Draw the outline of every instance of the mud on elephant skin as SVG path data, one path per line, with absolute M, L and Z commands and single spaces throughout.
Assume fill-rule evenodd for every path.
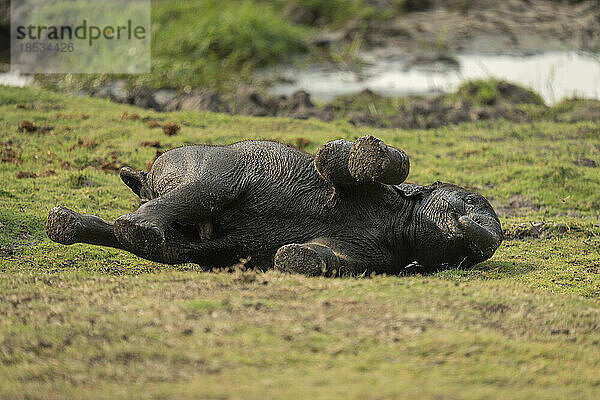
M 171 264 L 193 262 L 209 268 L 229 266 L 249 257 L 251 265 L 310 275 L 376 272 L 396 274 L 409 270 L 423 272 L 455 267 L 469 267 L 491 257 L 502 241 L 503 235 L 500 223 L 493 209 L 485 198 L 455 185 L 438 182 L 424 186 L 403 183 L 409 172 L 409 158 L 402 150 L 391 147 L 373 136 L 364 136 L 353 142 L 338 140 L 324 144 L 314 156 L 277 142 L 261 141 L 245 141 L 226 146 L 187 146 L 170 150 L 159 157 L 148 173 L 125 167 L 120 171 L 121 178 L 140 198 L 140 207 L 135 211 L 121 216 L 112 224 L 94 216 L 80 214 L 59 205 L 51 210 L 47 222 L 47 234 L 53 241 L 64 244 L 86 243 L 123 249 L 150 260 Z

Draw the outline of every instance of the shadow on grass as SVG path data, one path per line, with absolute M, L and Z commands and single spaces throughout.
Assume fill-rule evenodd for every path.
M 83 272 L 107 275 L 134 275 L 158 273 L 170 271 L 187 272 L 210 272 L 215 273 L 236 271 L 244 268 L 240 265 L 236 265 L 229 268 L 205 268 L 191 263 L 175 265 L 160 264 L 140 258 L 132 254 L 123 251 L 107 248 L 78 244 L 71 246 L 58 245 L 46 240 L 40 243 L 21 245 L 12 244 L 7 250 L 7 254 L 3 254 L 4 247 L 0 245 L 0 260 L 4 260 L 0 268 L 1 272 L 29 271 L 33 269 L 37 272 L 53 274 L 58 273 Z M 528 274 L 536 269 L 532 264 L 520 262 L 490 260 L 477 265 L 469 269 L 452 269 L 435 272 L 413 271 L 403 271 L 402 276 L 426 275 L 449 280 L 480 280 L 508 278 Z M 359 278 L 353 275 L 344 277 Z
M 469 280 L 482 279 L 480 280 L 510 278 L 527 274 L 535 270 L 535 267 L 531 264 L 519 262 L 505 261 L 487 261 L 468 269 L 454 269 L 438 272 L 431 275 L 444 279 L 467 279 Z

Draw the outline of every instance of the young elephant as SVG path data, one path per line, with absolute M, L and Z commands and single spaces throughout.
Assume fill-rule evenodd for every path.
M 491 257 L 502 241 L 501 225 L 493 209 L 484 197 L 454 185 L 438 182 L 428 186 L 402 184 L 409 172 L 409 159 L 403 151 L 386 145 L 374 136 L 365 136 L 353 142 L 338 140 L 324 144 L 314 157 L 281 143 L 265 141 L 245 141 L 226 146 L 189 146 L 170 150 L 157 159 L 149 173 L 122 168 L 120 178 L 142 199 L 138 211 L 120 216 L 113 225 L 95 216 L 79 214 L 59 205 L 51 210 L 47 222 L 47 233 L 52 240 L 64 244 L 87 243 L 123 249 L 150 260 L 171 264 L 192 262 L 208 267 L 230 266 L 249 256 L 251 265 L 313 275 L 329 272 L 358 274 L 373 272 L 397 274 L 406 270 L 423 272 L 452 267 L 468 267 Z

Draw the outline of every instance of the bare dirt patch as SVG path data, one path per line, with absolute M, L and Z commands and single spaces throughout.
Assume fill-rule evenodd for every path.
M 109 161 L 104 163 L 98 168 L 104 172 L 115 172 L 119 170 L 120 168 L 120 164 L 115 161 Z
M 36 173 L 28 171 L 20 171 L 16 174 L 16 178 L 19 179 L 37 178 L 38 176 Z
M 17 130 L 20 132 L 24 132 L 31 133 L 37 131 L 38 127 L 32 122 L 27 120 L 23 120 L 19 126 Z
M 34 179 L 40 177 L 47 177 L 56 175 L 56 171 L 49 169 L 47 169 L 39 174 L 29 171 L 20 171 L 16 174 L 16 178 L 19 179 Z
M 55 127 L 46 125 L 44 126 L 39 127 L 39 132 L 43 134 L 49 133 L 50 132 L 54 130 L 54 128 Z
M 129 113 L 128 111 L 124 111 L 126 112 L 123 112 L 120 118 L 122 120 L 128 120 L 135 121 L 139 119 L 140 119 L 140 115 L 136 113 Z
M 180 129 L 180 125 L 174 122 L 167 122 L 162 126 L 163 130 L 163 133 L 168 136 L 172 136 L 177 134 Z
M 38 176 L 43 177 L 47 177 L 56 175 L 56 172 L 54 170 L 48 169 L 44 171 Z
M 586 158 L 580 158 L 582 159 L 574 160 L 573 163 L 574 165 L 586 167 L 591 168 L 596 168 L 598 167 L 598 163 L 594 160 Z
M 491 201 L 492 204 L 499 217 L 525 215 L 532 212 L 539 210 L 540 206 L 536 204 L 534 199 L 528 198 L 519 194 L 510 197 L 505 203 L 501 203 L 497 201 Z
M 3 163 L 12 163 L 18 165 L 22 164 L 22 159 L 19 152 L 11 146 L 6 143 L 2 143 L 0 146 L 0 158 Z
M 307 147 L 312 144 L 312 141 L 308 139 L 303 137 L 300 137 L 295 140 L 295 147 L 301 150 L 303 150 Z
M 566 235 L 574 235 L 583 236 L 589 238 L 596 236 L 596 234 L 593 229 L 583 227 L 575 225 L 570 225 L 563 223 L 557 223 L 538 221 L 531 221 L 526 223 L 512 224 L 504 226 L 504 236 L 506 240 L 538 239 L 539 238 L 544 239 L 554 237 L 560 237 Z
M 81 139 L 78 139 L 77 143 L 68 149 L 69 151 L 73 150 L 77 148 L 82 148 L 89 149 L 94 148 L 99 144 L 98 141 L 94 140 L 89 140 L 85 141 Z
M 151 120 L 147 122 L 147 125 L 150 129 L 159 128 L 162 126 L 160 122 L 156 120 Z

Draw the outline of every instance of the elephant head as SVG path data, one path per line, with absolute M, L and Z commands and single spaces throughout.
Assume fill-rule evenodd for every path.
M 403 196 L 414 200 L 412 220 L 408 226 L 412 259 L 427 270 L 433 270 L 451 267 L 469 267 L 490 258 L 499 246 L 503 238 L 503 234 L 500 222 L 494 210 L 487 200 L 482 196 L 455 185 L 439 182 L 426 187 L 407 184 L 397 185 L 397 189 Z

